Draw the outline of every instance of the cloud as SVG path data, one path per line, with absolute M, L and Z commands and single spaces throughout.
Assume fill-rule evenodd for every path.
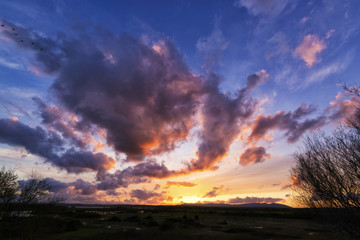
M 189 182 L 180 182 L 168 181 L 166 184 L 166 188 L 170 188 L 171 186 L 188 187 L 193 187 L 197 185 L 198 184 L 196 184 Z
M 97 171 L 95 187 L 79 181 L 73 186 L 86 194 L 96 190 L 112 191 L 117 188 L 139 183 L 149 182 L 153 178 L 162 179 L 190 173 L 194 171 L 215 170 L 217 164 L 228 152 L 231 145 L 241 132 L 241 127 L 252 119 L 259 101 L 250 96 L 251 90 L 268 81 L 269 74 L 263 69 L 247 77 L 246 87 L 234 93 L 224 93 L 219 88 L 222 78 L 209 68 L 204 75 L 194 74 L 187 66 L 181 54 L 168 39 L 161 39 L 156 42 L 145 42 L 126 34 L 115 36 L 110 33 L 96 43 L 86 36 L 76 39 L 64 36 L 51 39 L 17 26 L 8 24 L 15 27 L 27 40 L 35 40 L 44 45 L 44 49 L 40 51 L 31 44 L 18 44 L 23 48 L 34 51 L 37 61 L 46 73 L 58 73 L 50 91 L 57 105 L 47 104 L 38 97 L 33 98 L 38 107 L 37 114 L 42 120 L 42 127 L 33 128 L 20 123 L 4 119 L 0 120 L 0 141 L 15 146 L 23 146 L 27 151 L 42 157 L 48 162 L 71 173 L 90 171 Z M 303 132 L 320 125 L 321 119 L 299 121 L 299 119 L 313 111 L 310 106 L 303 106 L 293 112 L 279 112 L 273 115 L 259 116 L 255 119 L 249 141 L 255 142 L 263 137 L 268 130 L 274 129 L 285 130 L 285 135 L 290 142 L 296 141 Z M 190 131 L 195 129 L 199 140 L 196 157 L 188 161 L 184 167 L 177 170 L 169 169 L 164 162 L 158 163 L 154 156 L 173 151 L 182 143 L 188 140 Z M 227 46 L 217 23 L 210 37 L 199 40 L 197 48 L 218 61 L 220 57 L 219 53 Z M 113 148 L 116 154 L 122 153 L 134 165 L 114 172 L 108 172 L 116 163 L 114 159 L 101 152 L 95 153 L 102 145 Z M 251 156 L 257 156 L 252 162 L 258 162 L 269 156 L 259 148 L 253 150 Z M 94 138 L 97 134 L 103 139 L 97 145 Z M 46 57 L 57 60 L 45 65 Z M 10 34 L 13 29 L 6 29 L 4 34 Z M 11 40 L 17 40 L 12 35 Z
M 47 184 L 49 187 L 49 191 L 52 192 L 58 192 L 62 190 L 67 188 L 70 185 L 68 184 L 58 180 L 56 180 L 52 178 L 46 178 L 44 179 Z
M 13 62 L 10 62 L 5 59 L 0 57 L 0 65 L 5 66 L 5 67 L 17 70 L 25 70 L 25 67 L 21 64 Z
M 207 70 L 211 70 L 215 68 L 219 64 L 222 54 L 222 52 L 226 49 L 227 45 L 227 42 L 219 26 L 220 22 L 217 18 L 215 24 L 215 25 L 213 30 L 210 36 L 206 37 L 201 37 L 197 42 L 196 47 L 199 52 L 203 52 L 205 55 L 205 61 L 203 65 L 206 71 Z
M 9 40 L 14 42 L 17 46 L 24 49 L 33 51 L 35 55 L 36 62 L 32 62 L 43 71 L 49 74 L 56 73 L 61 67 L 63 59 L 67 57 L 66 49 L 56 41 L 50 38 L 38 33 L 30 31 L 23 27 L 6 21 L 1 21 L 4 26 L 0 30 L 3 35 Z
M 78 194 L 83 195 L 91 195 L 96 193 L 97 191 L 96 187 L 92 183 L 85 181 L 82 179 L 77 179 L 76 181 L 72 182 L 68 182 L 68 183 L 53 179 L 54 178 L 45 178 L 42 180 L 46 183 L 47 189 L 50 193 L 55 194 L 54 196 L 60 196 L 66 200 L 70 200 Z M 22 180 L 18 182 L 21 184 L 25 184 L 34 180 L 35 179 L 29 179 L 27 180 Z
M 105 171 L 113 167 L 115 163 L 115 160 L 108 156 L 102 153 L 93 153 L 82 149 L 66 148 L 66 141 L 59 136 L 56 132 L 47 131 L 40 127 L 32 128 L 18 121 L 14 121 L 10 119 L 0 119 L 0 142 L 3 143 L 14 146 L 20 146 L 25 148 L 30 153 L 43 157 L 48 162 L 59 168 L 64 169 L 71 173 L 78 173 L 91 170 L 101 172 Z
M 248 148 L 241 154 L 239 163 L 243 166 L 254 163 L 259 163 L 271 158 L 271 155 L 267 153 L 264 147 L 251 147 L 249 148 Z
M 84 148 L 94 141 L 92 135 L 92 130 L 90 126 L 83 121 L 79 121 L 78 117 L 76 115 L 72 114 L 57 106 L 52 105 L 50 106 L 44 103 L 41 99 L 37 97 L 33 97 L 33 100 L 36 104 L 38 108 L 36 112 L 38 116 L 42 119 L 42 123 L 52 130 L 53 130 L 61 134 L 63 138 L 69 139 L 71 142 L 71 144 L 80 148 Z
M 302 120 L 302 118 L 314 112 L 317 109 L 311 105 L 302 104 L 299 108 L 292 112 L 288 112 L 280 111 L 275 114 L 271 115 L 271 114 L 265 116 L 261 114 L 256 117 L 251 127 L 252 131 L 248 138 L 248 142 L 256 142 L 264 138 L 264 137 L 269 130 L 277 129 L 285 131 L 285 137 L 289 143 L 293 143 L 297 141 L 306 131 L 313 130 L 324 126 L 327 122 L 326 116 L 321 115 L 316 118 Z
M 136 198 L 140 200 L 149 200 L 147 199 L 152 198 L 156 196 L 160 196 L 161 194 L 154 192 L 138 189 L 134 189 L 136 190 L 132 190 L 130 194 L 132 196 L 130 197 Z
M 356 107 L 359 103 L 357 98 L 354 96 L 350 98 L 342 93 L 340 91 L 336 96 L 335 100 L 330 102 L 328 107 L 324 110 L 325 113 L 329 115 L 329 119 L 332 121 L 339 121 L 347 120 L 351 119 L 354 115 L 356 111 Z
M 200 134 L 201 142 L 198 148 L 197 155 L 197 159 L 193 159 L 187 168 L 191 171 L 206 170 L 208 169 L 213 170 L 217 169 L 216 163 L 221 160 L 228 151 L 230 146 L 240 133 L 242 123 L 243 123 L 252 116 L 256 109 L 258 101 L 249 96 L 248 94 L 251 89 L 267 80 L 268 76 L 265 70 L 262 70 L 257 73 L 248 77 L 247 84 L 245 88 L 238 91 L 235 98 L 220 92 L 218 86 L 219 77 L 214 74 L 210 76 L 209 87 L 209 92 L 205 97 L 203 103 L 203 107 L 201 111 L 202 125 L 202 130 Z
M 220 192 L 223 190 L 223 185 L 219 186 L 221 187 L 213 187 L 213 189 L 205 194 L 202 198 L 209 198 L 216 197 L 219 193 Z
M 155 178 L 159 179 L 171 177 L 182 173 L 178 173 L 180 171 L 170 170 L 162 163 L 161 164 L 157 163 L 155 159 L 148 159 L 143 162 L 131 167 L 128 167 L 122 170 L 118 170 L 113 173 L 108 173 L 102 172 L 97 175 L 97 179 L 99 182 L 97 186 L 99 190 L 115 189 L 119 187 L 126 187 L 130 184 L 145 182 L 149 182 L 148 178 Z
M 261 16 L 269 18 L 272 18 L 278 16 L 286 7 L 289 3 L 291 1 L 287 0 L 239 0 L 235 1 L 235 6 L 240 7 L 246 7 L 250 14 L 251 14 L 255 16 Z
M 331 37 L 332 37 L 332 36 L 335 32 L 335 30 L 333 29 L 331 29 L 327 32 L 326 37 L 327 39 Z
M 239 204 L 256 203 L 274 203 L 282 201 L 284 199 L 279 198 L 275 198 L 267 197 L 269 198 L 255 197 L 247 197 L 243 198 L 237 197 L 228 200 L 228 203 L 233 204 Z
M 259 85 L 264 83 L 268 81 L 269 77 L 268 73 L 263 69 L 258 72 L 254 74 L 248 76 L 247 79 L 246 90 L 251 90 Z
M 153 48 L 128 35 L 125 34 L 118 38 L 108 40 L 114 43 L 107 49 L 101 51 L 95 47 L 89 52 L 78 53 L 65 64 L 51 88 L 53 92 L 66 108 L 90 122 L 105 130 L 107 134 L 107 144 L 113 146 L 115 150 L 126 154 L 129 160 L 142 160 L 145 156 L 154 155 L 174 150 L 176 144 L 185 140 L 194 124 L 194 117 L 199 104 L 199 98 L 203 93 L 203 79 L 192 74 L 186 66 L 180 54 L 169 41 L 163 40 Z
M 305 87 L 312 84 L 317 83 L 322 81 L 328 77 L 341 72 L 345 70 L 349 65 L 353 59 L 354 55 L 353 54 L 354 51 L 349 51 L 343 56 L 337 60 L 329 64 L 314 71 L 307 76 L 304 85 Z
M 324 41 L 319 39 L 316 35 L 312 35 L 310 34 L 305 36 L 303 41 L 295 50 L 293 54 L 294 57 L 298 57 L 304 60 L 304 61 L 308 67 L 312 67 L 313 64 L 320 61 L 317 57 L 317 55 L 321 53 L 325 48 L 326 50 L 326 45 Z
M 89 195 L 93 194 L 97 192 L 96 186 L 91 183 L 88 182 L 81 179 L 77 179 L 76 181 L 69 184 L 70 186 L 74 186 L 75 191 L 76 190 L 80 190 L 82 195 Z
M 166 192 L 164 191 L 160 193 L 144 190 L 138 189 L 134 189 L 136 190 L 132 190 L 130 193 L 131 198 L 135 198 L 136 199 L 138 203 L 154 204 L 158 204 L 165 201 L 172 201 L 172 197 L 166 195 Z
M 197 153 L 198 157 L 189 161 L 187 167 L 176 172 L 168 170 L 164 164 L 158 165 L 160 172 L 142 172 L 144 177 L 164 177 L 217 168 L 215 164 L 227 153 L 231 144 L 240 133 L 241 124 L 253 115 L 258 102 L 249 95 L 249 91 L 270 78 L 264 69 L 248 77 L 246 88 L 240 90 L 233 96 L 219 91 L 220 77 L 208 69 L 205 76 L 193 74 L 186 65 L 182 56 L 168 39 L 161 39 L 156 42 L 144 42 L 127 34 L 116 36 L 109 33 L 95 44 L 89 37 L 83 36 L 79 39 L 72 39 L 62 34 L 55 39 L 51 39 L 10 23 L 6 23 L 5 33 L 15 42 L 16 38 L 12 34 L 12 27 L 27 40 L 35 40 L 44 45 L 44 49 L 40 51 L 29 42 L 17 43 L 20 47 L 34 51 L 40 64 L 51 63 L 42 70 L 48 73 L 57 72 L 58 74 L 50 90 L 59 106 L 48 105 L 38 98 L 33 98 L 38 106 L 38 114 L 46 127 L 63 141 L 87 152 L 80 156 L 77 150 L 69 149 L 63 155 L 62 161 L 52 161 L 55 165 L 73 172 L 81 172 L 85 167 L 85 160 L 90 159 L 88 164 L 93 164 L 93 157 L 99 158 L 103 165 L 111 159 L 105 159 L 105 155 L 90 155 L 89 145 L 96 143 L 92 136 L 102 131 L 103 141 L 95 145 L 94 149 L 104 146 L 112 147 L 118 153 L 124 153 L 129 161 L 145 161 L 150 157 L 172 151 L 188 138 L 190 130 L 198 124 L 196 114 L 200 112 L 202 128 L 199 133 L 200 141 Z M 225 47 L 225 42 L 217 22 L 210 37 L 201 39 L 198 43 L 198 49 L 215 58 Z M 117 182 L 112 186 L 128 184 L 123 182 L 125 171 L 107 176 L 99 173 L 98 178 L 113 179 Z M 79 169 L 66 167 L 76 163 L 84 163 Z M 150 162 L 146 162 L 146 167 L 154 166 Z M 126 180 L 133 174 L 126 173 Z M 145 165 L 139 165 L 134 171 Z M 43 55 L 51 59 L 39 57 Z M 57 61 L 50 61 L 53 57 Z

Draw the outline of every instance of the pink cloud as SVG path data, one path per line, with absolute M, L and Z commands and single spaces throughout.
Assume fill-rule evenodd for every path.
M 320 61 L 318 60 L 317 55 L 323 51 L 325 48 L 326 50 L 326 45 L 324 41 L 319 39 L 317 36 L 309 34 L 309 35 L 305 36 L 304 40 L 303 41 L 295 50 L 293 54 L 295 58 L 296 57 L 303 59 L 308 67 L 312 67 L 314 63 Z

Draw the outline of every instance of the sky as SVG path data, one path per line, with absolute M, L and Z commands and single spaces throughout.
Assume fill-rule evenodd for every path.
M 30 179 L 33 170 L 49 181 L 52 193 L 70 203 L 143 204 L 220 203 L 232 204 L 251 203 L 280 203 L 292 205 L 290 168 L 296 163 L 292 155 L 301 148 L 305 138 L 321 131 L 329 133 L 353 113 L 354 98 L 343 91 L 344 84 L 351 86 L 359 84 L 360 1 L 354 0 L 233 0 L 219 1 L 211 0 L 97 1 L 12 1 L 0 1 L 0 165 L 14 169 L 22 180 Z

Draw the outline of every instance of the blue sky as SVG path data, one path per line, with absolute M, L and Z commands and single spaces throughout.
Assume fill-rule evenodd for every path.
M 70 202 L 151 203 L 167 203 L 219 201 L 225 202 L 249 196 L 259 202 L 288 202 L 287 197 L 291 193 L 288 187 L 289 171 L 294 162 L 291 156 L 301 144 L 302 138 L 321 130 L 329 132 L 351 114 L 354 99 L 343 93 L 342 84 L 358 85 L 360 25 L 359 2 L 334 0 L 311 1 L 269 0 L 203 1 L 157 1 L 4 1 L 0 3 L 0 100 L 0 164 L 17 170 L 23 179 L 35 168 L 43 176 L 53 180 L 55 190 Z

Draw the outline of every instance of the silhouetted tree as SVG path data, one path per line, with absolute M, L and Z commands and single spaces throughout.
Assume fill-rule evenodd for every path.
M 31 175 L 29 180 L 21 181 L 17 181 L 18 177 L 14 170 L 7 169 L 3 166 L 0 170 L 0 215 L 5 216 L 12 213 L 24 205 L 36 203 L 39 201 L 44 200 L 51 196 L 49 193 L 49 184 L 43 179 L 41 179 L 39 175 L 34 172 Z
M 13 170 L 8 170 L 4 168 L 6 167 L 2 167 L 0 170 L 0 204 L 5 205 L 3 204 L 8 204 L 12 202 L 16 199 L 17 195 L 17 193 L 19 190 L 19 186 L 16 181 L 17 180 L 17 176 L 14 172 Z
M 347 232 L 356 239 L 360 239 L 360 219 L 359 215 L 360 205 L 360 110 L 357 104 L 353 118 L 347 120 L 347 125 L 337 128 L 330 136 L 323 133 L 307 138 L 304 142 L 303 149 L 294 154 L 296 164 L 291 170 L 291 174 L 292 188 L 296 193 L 293 199 L 300 206 L 315 208 L 327 209 L 330 211 L 318 211 L 327 214 L 332 213 L 331 217 L 337 221 L 342 230 Z M 344 87 L 350 93 L 358 97 L 360 96 L 360 88 L 356 87 L 352 88 Z

